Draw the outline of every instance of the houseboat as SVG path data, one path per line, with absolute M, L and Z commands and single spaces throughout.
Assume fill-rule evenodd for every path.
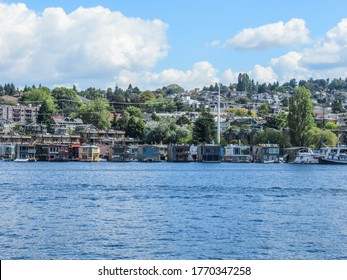
M 130 147 L 126 145 L 120 144 L 115 144 L 114 146 L 110 147 L 109 146 L 109 150 L 108 161 L 113 162 L 128 162 L 132 160 L 131 154 L 130 151 Z
M 15 145 L 11 144 L 0 144 L 0 158 L 4 160 L 5 161 L 12 161 L 15 157 L 16 152 Z
M 199 145 L 197 148 L 197 161 L 200 162 L 206 162 L 217 163 L 221 161 L 221 147 L 220 145 L 208 144 L 202 144 L 204 145 Z
M 224 161 L 227 162 L 234 162 L 241 163 L 250 162 L 252 161 L 251 148 L 250 146 L 240 145 L 232 145 L 232 144 L 225 147 Z
M 259 163 L 279 163 L 279 145 L 277 144 L 259 144 L 255 146 L 253 146 L 253 152 L 252 150 L 253 156 L 253 161 Z
M 148 145 L 138 146 L 138 161 L 141 162 L 159 162 L 161 161 L 160 148 L 157 146 Z
M 79 151 L 78 160 L 82 162 L 99 162 L 100 160 L 100 149 L 98 146 L 92 145 L 83 145 L 79 147 Z
M 319 159 L 319 163 L 322 164 L 347 164 L 347 146 L 338 146 L 340 147 L 332 148 L 327 148 L 324 155 L 322 155 Z
M 22 162 L 23 161 L 36 161 L 36 150 L 34 145 L 30 144 L 16 144 L 16 157 L 14 161 Z
M 184 145 L 186 144 L 180 145 L 174 145 L 170 144 L 169 146 L 168 144 L 167 155 L 167 161 L 170 162 L 188 162 L 192 161 L 190 155 L 190 145 Z
M 69 161 L 69 152 L 68 148 L 69 148 L 67 144 L 52 144 L 48 146 L 48 150 L 47 161 L 64 162 Z

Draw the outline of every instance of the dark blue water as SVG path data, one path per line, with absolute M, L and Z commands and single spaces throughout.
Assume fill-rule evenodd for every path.
M 30 163 L 0 162 L 0 259 L 237 259 L 347 259 L 347 170 L 346 166 L 266 164 L 236 164 L 228 163 L 214 164 L 192 163 L 47 163 L 42 162 Z

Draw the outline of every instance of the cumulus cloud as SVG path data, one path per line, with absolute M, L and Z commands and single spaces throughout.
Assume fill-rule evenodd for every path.
M 303 19 L 294 18 L 285 23 L 281 21 L 276 23 L 264 25 L 259 27 L 253 28 L 247 28 L 242 30 L 242 31 L 226 42 L 226 46 L 230 45 L 236 48 L 241 49 L 267 49 L 277 47 L 286 47 L 301 44 L 306 44 L 310 42 L 309 31 L 306 27 Z
M 218 82 L 217 75 L 217 70 L 209 62 L 204 61 L 198 62 L 193 65 L 191 70 L 186 71 L 182 71 L 175 69 L 169 69 L 156 73 L 151 72 L 147 71 L 141 72 L 133 72 L 126 70 L 121 71 L 117 79 L 120 86 L 125 87 L 131 83 L 138 84 L 145 83 L 149 87 L 154 89 L 155 88 L 162 87 L 163 85 L 176 84 L 180 85 L 188 89 L 199 88 L 205 85 L 209 85 Z
M 347 59 L 347 19 L 343 19 L 333 28 L 327 32 L 324 38 L 317 42 L 313 48 L 304 50 L 302 56 L 301 64 L 309 68 L 316 69 L 327 69 L 335 67 L 346 67 Z
M 250 74 L 250 77 L 254 80 L 259 82 L 260 83 L 272 83 L 277 81 L 277 75 L 271 67 L 263 67 L 259 65 L 255 65 L 253 69 Z
M 209 48 L 210 47 L 217 47 L 221 45 L 221 41 L 219 40 L 213 40 L 212 42 L 204 44 L 206 45 L 204 46 Z
M 238 79 L 238 73 L 233 72 L 231 69 L 226 69 L 228 70 L 225 70 L 222 76 L 222 81 L 220 81 L 224 84 L 237 83 Z
M 298 80 L 312 78 L 316 79 L 323 78 L 328 78 L 345 77 L 347 73 L 347 19 L 342 19 L 335 27 L 330 30 L 310 48 L 307 48 L 301 51 L 296 52 L 292 51 L 286 54 L 271 60 L 270 65 L 271 68 L 278 77 L 279 81 L 288 81 L 294 77 Z
M 92 8 L 79 8 L 68 15 L 62 8 L 49 8 L 44 10 L 42 14 L 38 14 L 30 10 L 23 4 L 0 4 L 0 66 L 0 73 L 3 79 L 14 81 L 25 78 L 29 82 L 69 83 L 75 80 L 104 79 L 111 79 L 117 71 L 124 69 L 131 71 L 141 71 L 151 68 L 160 60 L 167 56 L 169 47 L 166 33 L 168 25 L 159 20 L 145 20 L 138 18 L 129 18 L 118 12 L 111 11 L 100 6 Z

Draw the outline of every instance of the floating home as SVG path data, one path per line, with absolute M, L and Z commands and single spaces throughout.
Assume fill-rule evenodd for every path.
M 84 162 L 99 162 L 100 160 L 100 149 L 98 146 L 92 145 L 83 145 L 79 147 L 79 155 L 78 160 Z
M 47 160 L 50 161 L 57 161 L 61 162 L 65 161 L 69 161 L 69 149 L 68 145 L 64 144 L 52 144 L 48 146 L 48 151 Z
M 12 144 L 0 144 L 0 158 L 2 159 L 11 161 L 12 160 L 15 158 L 16 150 L 16 146 Z
M 225 147 L 224 161 L 227 162 L 238 162 L 236 163 L 243 162 L 250 162 L 252 161 L 251 148 L 250 146 L 242 145 L 229 145 Z
M 36 161 L 36 150 L 34 145 L 30 144 L 17 144 L 16 147 L 16 159 L 14 160 L 21 161 Z
M 263 163 L 278 163 L 279 161 L 279 145 L 277 144 L 258 144 L 257 146 L 253 146 L 253 156 L 254 162 Z
M 130 151 L 130 147 L 126 145 L 120 144 L 115 144 L 114 146 L 110 147 L 109 146 L 109 150 L 108 161 L 113 162 L 128 162 L 132 160 L 132 157 Z
M 191 161 L 190 152 L 190 145 L 170 145 L 172 144 L 168 145 L 167 156 L 167 161 L 170 162 L 189 162 Z
M 219 145 L 205 144 L 203 145 L 199 145 L 197 148 L 197 161 L 200 162 L 220 162 L 221 160 L 221 146 Z
M 161 161 L 160 148 L 157 146 L 148 145 L 138 146 L 138 161 L 141 162 L 157 162 Z

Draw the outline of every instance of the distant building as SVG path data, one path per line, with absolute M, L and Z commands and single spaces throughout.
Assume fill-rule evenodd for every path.
M 160 151 L 159 146 L 145 145 L 138 147 L 138 161 L 143 162 L 159 162 L 160 160 Z
M 199 145 L 197 149 L 197 161 L 202 162 L 220 162 L 221 160 L 221 147 L 222 146 L 218 145 L 202 144 L 204 145 Z
M 79 156 L 78 160 L 80 161 L 87 162 L 96 162 L 100 161 L 100 149 L 98 146 L 90 145 L 84 145 L 79 147 Z
M 279 153 L 280 153 L 278 144 L 259 144 L 255 146 L 253 146 L 253 157 L 255 162 L 262 163 L 275 162 L 279 162 Z
M 168 147 L 167 154 L 167 161 L 170 162 L 186 162 L 191 161 L 190 154 L 190 145 L 186 144 L 187 145 L 171 145 L 171 143 Z
M 251 162 L 252 158 L 251 152 L 251 148 L 250 146 L 242 145 L 229 145 L 225 147 L 225 151 L 224 160 L 226 162 Z
M 39 107 L 34 107 L 30 105 L 26 106 L 17 104 L 19 105 L 14 106 L 8 105 L 0 105 L 0 118 L 8 120 L 18 125 L 23 125 L 31 123 L 36 121 L 38 115 Z

